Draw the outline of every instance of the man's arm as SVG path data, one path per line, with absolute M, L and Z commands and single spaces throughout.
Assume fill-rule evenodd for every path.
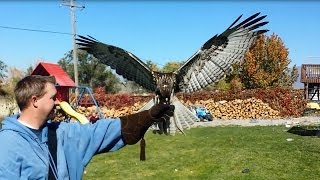
M 65 155 L 68 160 L 66 161 L 73 163 L 78 164 L 80 163 L 85 166 L 95 154 L 112 151 L 118 150 L 125 145 L 122 139 L 121 130 L 121 124 L 119 119 L 101 119 L 93 124 L 87 123 L 89 124 L 82 125 L 79 123 L 61 123 L 57 131 L 57 147 L 58 159 L 61 152 L 61 149 L 63 149 Z
M 105 152 L 114 151 L 119 149 L 127 144 L 134 144 L 142 138 L 149 127 L 153 123 L 168 118 L 173 115 L 174 106 L 166 105 L 156 105 L 149 110 L 122 117 L 115 119 L 99 119 L 96 123 L 92 124 L 89 123 L 84 125 L 77 123 L 61 123 L 57 131 L 58 147 L 58 159 L 59 157 L 60 146 L 63 149 L 68 162 L 75 163 L 75 165 L 80 163 L 85 167 L 87 164 L 94 155 Z

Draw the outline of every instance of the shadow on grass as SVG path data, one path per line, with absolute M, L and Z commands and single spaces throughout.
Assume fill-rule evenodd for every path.
M 291 128 L 287 131 L 287 132 L 298 135 L 303 136 L 315 136 L 320 137 L 320 127 L 318 126 L 308 126 L 304 127 L 300 126 L 295 126 Z

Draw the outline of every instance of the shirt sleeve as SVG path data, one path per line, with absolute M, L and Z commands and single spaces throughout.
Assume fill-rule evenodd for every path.
M 71 163 L 76 163 L 80 161 L 85 166 L 95 154 L 118 150 L 124 146 L 121 133 L 121 126 L 120 119 L 99 119 L 96 123 L 92 124 L 90 123 L 83 125 L 79 123 L 61 123 L 57 131 L 58 148 L 63 147 L 65 155 L 69 160 L 66 161 L 74 161 Z

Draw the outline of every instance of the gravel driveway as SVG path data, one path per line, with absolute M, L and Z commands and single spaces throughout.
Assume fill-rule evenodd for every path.
M 299 118 L 276 119 L 257 119 L 239 120 L 235 119 L 229 120 L 215 120 L 208 122 L 194 122 L 196 123 L 191 126 L 194 127 L 206 127 L 225 126 L 269 126 L 284 125 L 288 127 L 296 125 L 302 125 L 319 124 L 320 126 L 320 117 L 301 117 Z

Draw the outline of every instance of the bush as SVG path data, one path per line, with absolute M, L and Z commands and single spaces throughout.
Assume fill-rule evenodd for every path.
M 223 80 L 217 81 L 219 82 L 215 85 L 216 89 L 223 91 L 227 91 L 230 90 L 231 86 L 229 82 L 228 84 L 225 79 L 221 79 Z
M 123 107 L 127 107 L 132 106 L 136 103 L 139 102 L 146 102 L 150 100 L 153 96 L 136 96 L 132 94 L 125 93 L 111 94 L 106 94 L 103 88 L 96 88 L 95 93 L 94 91 L 94 96 L 99 106 L 105 106 L 109 108 L 112 108 L 119 109 Z

